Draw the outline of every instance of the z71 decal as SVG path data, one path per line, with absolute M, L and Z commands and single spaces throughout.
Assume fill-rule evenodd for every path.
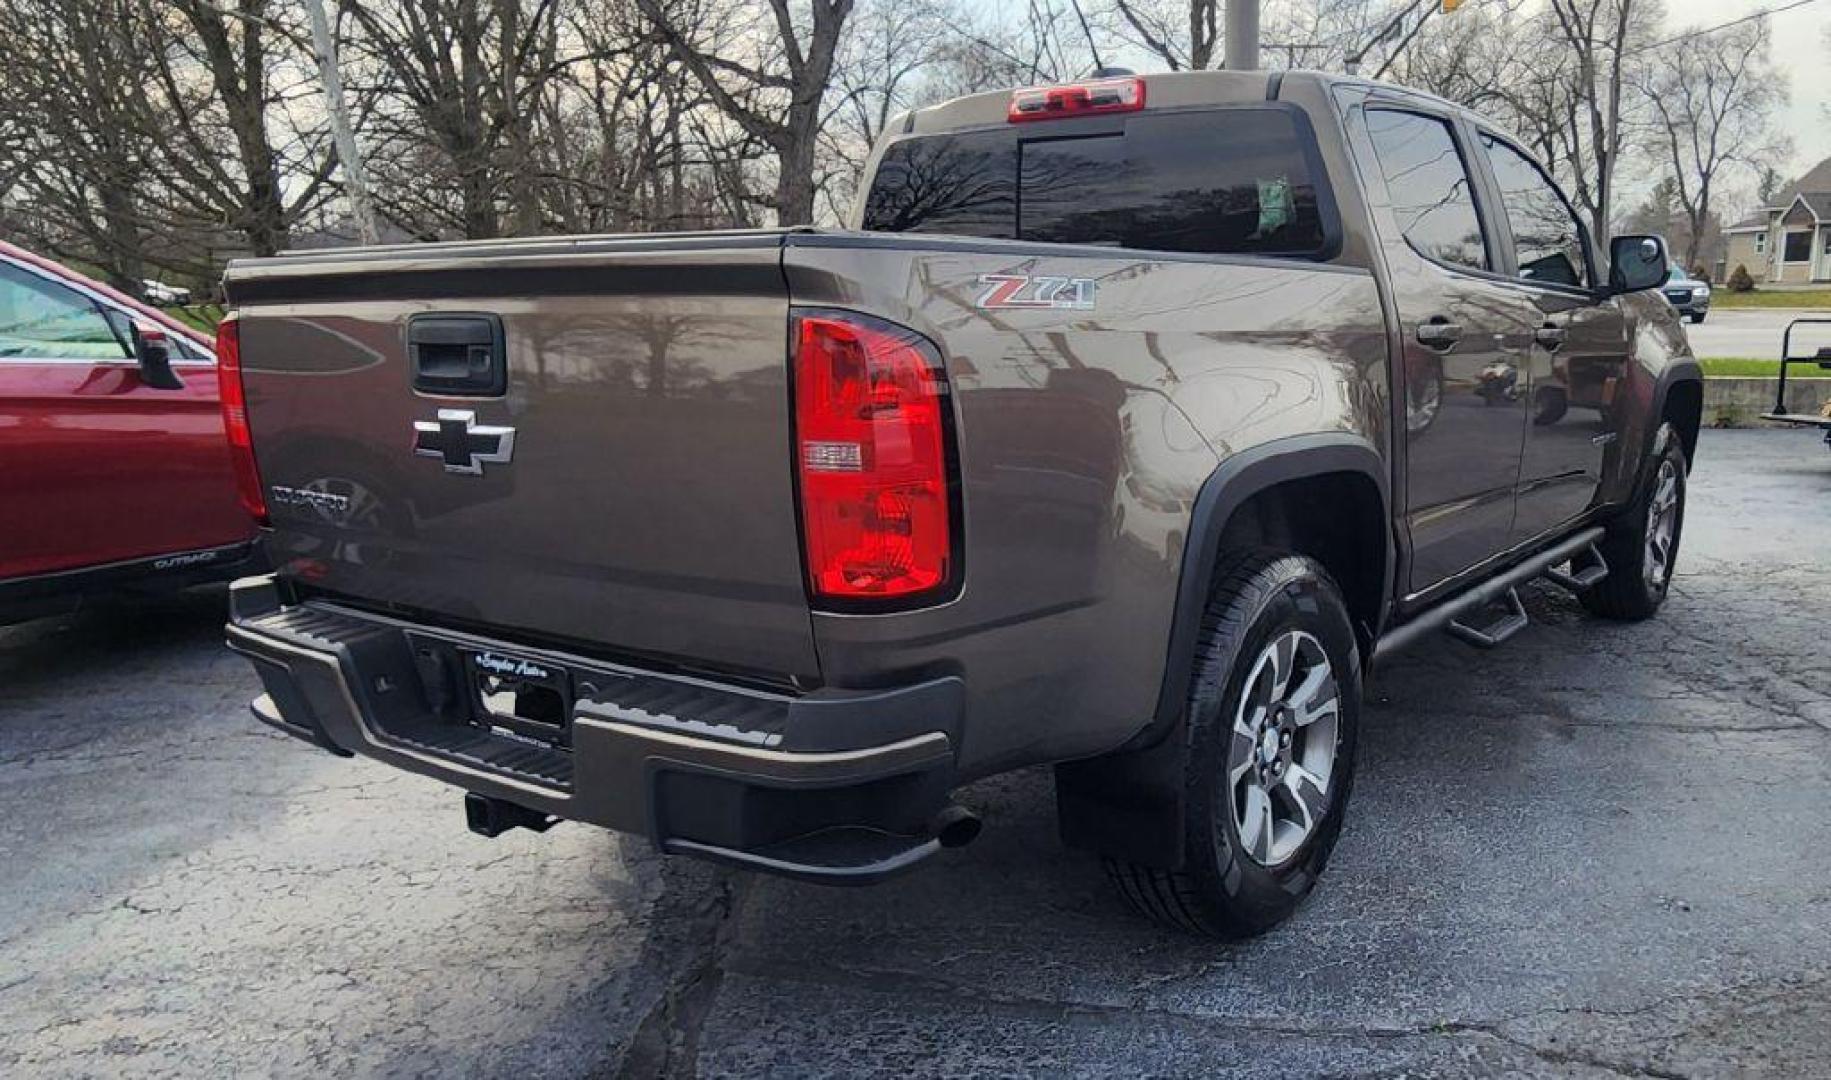
M 1095 279 L 1037 275 L 983 274 L 978 281 L 984 287 L 977 300 L 977 306 L 983 309 L 1029 309 L 1092 310 L 1095 305 L 1096 283 Z

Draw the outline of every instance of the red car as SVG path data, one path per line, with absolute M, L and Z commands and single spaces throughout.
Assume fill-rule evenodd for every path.
M 0 241 L 0 478 L 0 621 L 10 622 L 70 608 L 97 594 L 180 586 L 237 575 L 254 567 L 259 496 L 246 439 L 232 447 L 219 394 L 218 360 L 209 339 L 168 315 L 41 257 Z M 240 381 L 226 372 L 232 400 Z

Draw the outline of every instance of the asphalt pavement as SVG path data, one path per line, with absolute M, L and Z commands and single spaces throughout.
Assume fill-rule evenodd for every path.
M 1717 309 L 1710 312 L 1703 324 L 1684 324 L 1695 356 L 1706 358 L 1734 358 L 1779 359 L 1784 329 L 1790 321 L 1801 318 L 1831 318 L 1831 310 L 1790 310 L 1750 308 L 1746 309 Z M 1808 353 L 1808 346 L 1831 345 L 1831 325 L 1799 330 L 1795 338 L 1794 355 Z
M 1657 619 L 1631 627 L 1597 622 L 1550 586 L 1527 597 L 1538 624 L 1493 654 L 1437 639 L 1384 667 L 1372 681 L 1349 825 L 1321 887 L 1290 925 L 1246 945 L 1220 945 L 1159 930 L 1128 913 L 1093 860 L 1058 845 L 1048 772 L 1030 771 L 966 789 L 988 824 L 980 841 L 890 885 L 838 892 L 661 859 L 644 843 L 573 825 L 489 841 L 465 832 L 457 792 L 362 760 L 339 760 L 261 728 L 245 713 L 256 680 L 220 643 L 221 593 L 0 629 L 0 1075 L 465 1075 L 469 1076 L 682 1075 L 1825 1075 L 1831 1068 L 1831 523 L 1831 458 L 1813 432 L 1706 431 L 1673 596 Z

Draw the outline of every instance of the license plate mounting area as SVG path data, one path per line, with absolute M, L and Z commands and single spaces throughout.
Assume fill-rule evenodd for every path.
M 551 663 L 493 650 L 466 649 L 461 652 L 472 725 L 498 734 L 569 750 L 571 746 L 571 717 L 574 703 L 570 672 Z

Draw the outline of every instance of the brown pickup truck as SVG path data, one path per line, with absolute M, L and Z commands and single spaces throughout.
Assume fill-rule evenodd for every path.
M 1230 937 L 1263 931 L 1296 907 L 1326 863 L 1349 799 L 1363 677 L 1377 656 L 1437 630 L 1491 647 L 1527 624 L 1515 586 L 1545 576 L 1613 619 L 1653 614 L 1673 572 L 1702 386 L 1675 313 L 1657 292 L 1669 260 L 1656 238 L 1623 237 L 1599 251 L 1560 191 L 1517 141 L 1459 107 L 1393 87 L 1320 75 L 1209 72 L 1130 77 L 969 97 L 899 117 L 874 154 L 848 229 L 529 239 L 321 251 L 235 263 L 226 277 L 275 575 L 238 582 L 228 637 L 263 679 L 258 718 L 337 754 L 359 753 L 463 788 L 470 827 L 486 835 L 572 819 L 644 835 L 663 850 L 826 883 L 873 882 L 974 837 L 980 824 L 950 793 L 991 773 L 1053 763 L 1065 842 L 1101 854 L 1138 908 L 1169 923 Z

